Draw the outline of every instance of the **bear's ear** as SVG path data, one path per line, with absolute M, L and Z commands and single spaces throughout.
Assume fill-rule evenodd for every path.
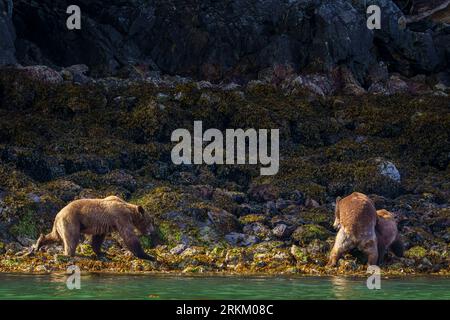
M 339 214 L 339 202 L 341 201 L 341 197 L 339 195 L 336 199 L 335 206 L 335 215 L 338 216 Z

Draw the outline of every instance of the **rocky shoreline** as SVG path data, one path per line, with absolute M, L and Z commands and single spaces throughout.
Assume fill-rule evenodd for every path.
M 420 274 L 449 275 L 450 221 L 450 144 L 449 87 L 433 78 L 425 76 L 413 80 L 382 71 L 378 83 L 393 90 L 376 94 L 349 82 L 344 86 L 331 83 L 332 76 L 296 74 L 285 66 L 275 66 L 265 76 L 244 85 L 231 83 L 219 85 L 187 78 L 170 76 L 139 79 L 104 78 L 94 79 L 87 76 L 88 67 L 79 65 L 57 71 L 44 66 L 4 68 L 0 70 L 0 272 L 60 272 L 74 262 L 85 272 L 147 272 L 261 274 L 365 274 L 364 261 L 348 254 L 336 270 L 324 267 L 336 233 L 333 227 L 335 197 L 358 191 L 369 194 L 378 209 L 385 208 L 395 213 L 407 251 L 404 258 L 390 257 L 382 268 L 385 275 Z M 141 239 L 147 251 L 157 257 L 156 263 L 142 262 L 127 255 L 115 236 L 106 240 L 107 257 L 99 260 L 93 259 L 87 242 L 81 246 L 80 256 L 71 261 L 60 255 L 60 248 L 50 248 L 33 256 L 22 257 L 40 233 L 48 231 L 56 213 L 71 200 L 89 197 L 104 197 L 113 193 L 141 206 L 155 216 L 159 232 L 152 238 Z M 280 128 L 281 160 L 279 175 L 271 177 L 259 176 L 259 166 L 208 166 L 204 165 L 176 166 L 170 162 L 170 133 L 177 128 L 191 128 L 195 119 L 212 128 Z
M 57 254 L 40 253 L 33 257 L 19 257 L 15 255 L 2 255 L 0 262 L 0 272 L 7 273 L 32 274 L 65 274 L 70 266 L 77 265 L 82 273 L 113 274 L 141 274 L 154 275 L 219 276 L 223 275 L 238 276 L 348 276 L 367 277 L 367 267 L 348 257 L 338 268 L 327 268 L 318 263 L 304 261 L 302 256 L 298 261 L 299 255 L 289 254 L 289 250 L 272 250 L 264 251 L 256 247 L 243 250 L 232 249 L 223 251 L 199 247 L 190 248 L 185 254 L 177 255 L 171 254 L 169 248 L 161 247 L 147 252 L 157 257 L 157 262 L 149 262 L 135 259 L 125 254 L 118 249 L 110 249 L 111 255 L 100 259 L 81 253 L 75 258 L 70 258 Z M 430 276 L 450 276 L 449 269 L 441 269 L 437 271 L 418 270 L 413 264 L 414 258 L 408 264 L 403 261 L 383 267 L 381 273 L 383 277 Z M 254 253 L 261 251 L 265 253 Z

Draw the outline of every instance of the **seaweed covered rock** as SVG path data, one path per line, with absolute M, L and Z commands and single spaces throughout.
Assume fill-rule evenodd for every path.
M 55 180 L 50 182 L 46 185 L 46 189 L 50 192 L 54 194 L 63 201 L 65 202 L 69 202 L 75 199 L 80 193 L 83 189 L 82 187 L 71 181 L 65 180 Z
M 12 20 L 13 8 L 13 0 L 2 0 L 0 3 L 0 40 L 0 65 L 4 65 L 13 64 L 16 62 L 15 53 L 15 48 L 14 44 L 16 35 Z
M 292 239 L 299 242 L 301 244 L 307 244 L 314 240 L 314 239 L 325 240 L 330 236 L 331 236 L 331 233 L 323 227 L 322 227 L 318 225 L 304 225 L 299 227 L 294 231 L 292 235 Z
M 67 81 L 62 84 L 31 80 L 20 68 L 0 69 L 0 242 L 27 245 L 41 232 L 48 231 L 56 213 L 73 199 L 117 195 L 142 206 L 155 218 L 156 230 L 152 237 L 142 237 L 141 241 L 148 252 L 157 255 L 159 264 L 155 267 L 134 261 L 123 253 L 120 241 L 112 237 L 105 242 L 108 255 L 104 261 L 83 260 L 82 265 L 88 270 L 178 271 L 189 270 L 240 272 L 327 273 L 324 267 L 332 242 L 335 198 L 357 191 L 369 194 L 378 207 L 396 213 L 399 228 L 408 253 L 405 259 L 388 258 L 386 268 L 394 273 L 409 272 L 446 272 L 448 265 L 450 178 L 449 119 L 448 98 L 430 93 L 412 97 L 403 93 L 385 96 L 370 95 L 311 98 L 308 94 L 285 87 L 294 76 L 288 67 L 279 67 L 260 75 L 269 79 L 248 86 L 207 84 L 177 77 L 164 77 L 159 80 L 131 80 L 112 78 L 77 84 Z M 173 165 L 170 159 L 173 146 L 170 135 L 174 128 L 192 128 L 192 119 L 202 119 L 205 125 L 217 128 L 278 128 L 280 132 L 280 170 L 276 176 L 260 176 L 257 166 Z M 60 251 L 57 247 L 19 261 L 12 251 L 0 257 L 0 270 L 63 270 L 67 262 L 52 256 Z M 362 262 L 349 257 L 340 271 L 355 273 L 362 272 Z M 373 83 L 384 83 L 389 80 L 382 70 L 372 76 Z M 321 77 L 315 77 L 322 89 L 329 90 Z M 203 94 L 218 98 L 199 103 Z M 39 268 L 43 258 L 52 261 Z M 86 256 L 91 250 L 86 245 Z
M 63 80 L 62 76 L 56 71 L 49 67 L 42 65 L 39 65 L 35 66 L 29 66 L 22 69 L 23 70 L 25 75 L 29 77 L 33 80 L 35 81 L 39 81 L 50 84 L 62 84 Z
M 223 234 L 227 234 L 231 232 L 239 230 L 240 226 L 238 221 L 235 216 L 231 214 L 224 210 L 221 210 L 217 211 L 210 211 L 208 212 L 208 216 L 213 225 L 218 231 L 219 232 Z
M 226 234 L 225 238 L 228 243 L 233 246 L 245 247 L 253 245 L 257 243 L 259 238 L 255 237 L 257 236 L 240 233 L 232 232 L 234 233 Z

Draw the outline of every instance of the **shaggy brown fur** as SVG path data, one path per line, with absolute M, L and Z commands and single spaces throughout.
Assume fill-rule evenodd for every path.
M 372 201 L 366 195 L 355 192 L 343 199 L 338 198 L 336 202 L 335 221 L 334 226 L 339 229 L 334 246 L 331 252 L 328 266 L 335 266 L 342 255 L 347 252 L 356 248 L 366 254 L 368 258 L 368 264 L 373 265 L 377 264 L 378 256 L 377 241 L 375 227 L 377 220 L 376 210 Z
M 130 204 L 115 196 L 111 196 L 104 199 L 82 199 L 71 202 L 58 213 L 55 219 L 52 231 L 46 235 L 41 235 L 35 246 L 35 250 L 39 250 L 44 245 L 62 241 L 64 245 L 64 255 L 73 256 L 79 243 L 81 234 L 92 235 L 92 240 L 91 245 L 95 254 L 101 255 L 101 246 L 106 235 L 112 232 L 118 232 L 127 247 L 136 257 L 144 259 L 153 260 L 154 258 L 146 254 L 142 248 L 139 239 L 135 233 L 135 228 L 142 234 L 149 235 L 153 230 L 153 226 L 152 219 L 147 215 L 142 207 Z
M 378 248 L 378 264 L 382 264 L 385 256 L 388 250 L 391 249 L 396 256 L 403 257 L 404 247 L 399 235 L 396 222 L 394 218 L 393 214 L 388 211 L 383 209 L 377 211 L 377 224 L 375 228 L 377 236 Z

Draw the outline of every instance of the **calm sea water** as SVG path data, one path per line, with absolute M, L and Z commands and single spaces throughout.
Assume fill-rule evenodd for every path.
M 62 275 L 28 275 L 0 274 L 0 299 L 147 299 L 151 300 L 156 299 L 446 299 L 450 299 L 450 278 L 436 277 L 416 277 L 381 279 L 381 290 L 368 290 L 365 278 L 335 277 L 240 277 L 232 276 L 200 277 L 174 276 L 122 275 L 89 274 L 81 276 L 81 290 L 68 290 L 66 284 L 67 277 Z

